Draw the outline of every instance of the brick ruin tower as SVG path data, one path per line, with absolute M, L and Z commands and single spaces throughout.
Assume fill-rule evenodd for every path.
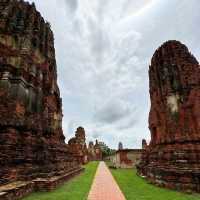
M 101 161 L 103 158 L 103 153 L 99 142 L 98 141 L 97 139 L 94 146 L 96 160 L 99 161 Z
M 88 147 L 88 160 L 90 161 L 94 161 L 96 157 L 94 146 L 94 145 L 93 141 L 90 141 Z
M 147 148 L 148 145 L 147 144 L 146 140 L 144 138 L 142 141 L 142 149 L 145 150 L 143 149 Z
M 123 143 L 121 142 L 119 142 L 118 146 L 118 150 L 123 150 Z
M 71 138 L 68 142 L 69 147 L 70 151 L 76 159 L 80 164 L 86 164 L 88 161 L 88 152 L 86 142 L 85 131 L 83 127 L 78 127 L 75 134 L 75 137 Z
M 62 129 L 62 104 L 59 89 L 57 83 L 57 74 L 53 34 L 48 23 L 46 23 L 40 14 L 36 9 L 34 4 L 16 0 L 0 0 L 0 185 L 21 180 L 34 180 L 38 178 L 47 178 L 55 176 L 61 176 L 79 167 L 73 158 L 64 141 L 65 139 Z
M 198 62 L 193 55 L 191 55 L 186 46 L 177 41 L 168 41 L 161 46 L 155 53 L 152 59 L 150 68 L 149 69 L 151 106 L 149 117 L 149 126 L 151 134 L 151 141 L 149 146 L 144 151 L 140 165 L 138 167 L 138 174 L 145 176 L 152 182 L 158 185 L 179 190 L 189 190 L 200 192 L 200 67 Z

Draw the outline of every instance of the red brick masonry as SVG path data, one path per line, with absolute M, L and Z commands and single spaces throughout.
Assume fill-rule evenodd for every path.
M 178 190 L 192 190 L 200 192 L 200 67 L 198 62 L 192 54 L 191 54 L 186 46 L 177 41 L 168 41 L 161 46 L 155 53 L 152 59 L 150 69 L 149 67 L 150 90 L 151 107 L 149 117 L 149 126 L 151 133 L 151 141 L 149 146 L 145 148 L 144 153 L 142 157 L 142 161 L 138 167 L 138 173 L 141 175 L 146 176 L 149 181 L 161 186 Z

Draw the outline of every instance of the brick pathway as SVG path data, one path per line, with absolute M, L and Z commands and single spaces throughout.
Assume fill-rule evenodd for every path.
M 104 162 L 100 162 L 90 191 L 89 193 L 88 200 L 125 200 L 125 198 L 118 186 L 112 175 L 107 167 Z

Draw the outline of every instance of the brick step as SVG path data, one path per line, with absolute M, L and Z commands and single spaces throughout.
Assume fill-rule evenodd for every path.
M 6 185 L 0 186 L 0 200 L 17 200 L 21 198 L 34 191 L 50 191 L 54 189 L 76 175 L 80 174 L 85 169 L 81 168 L 77 168 L 73 170 L 71 170 L 65 174 L 60 176 L 56 176 L 49 178 L 46 179 L 42 178 L 38 178 L 34 180 L 30 181 L 17 181 Z

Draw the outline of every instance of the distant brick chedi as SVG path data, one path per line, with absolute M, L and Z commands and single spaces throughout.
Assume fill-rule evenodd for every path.
M 86 141 L 85 131 L 83 127 L 78 127 L 75 134 L 75 137 L 71 138 L 68 143 L 69 145 L 70 152 L 71 152 L 79 164 L 86 164 L 88 161 L 88 152 L 87 148 Z
M 101 161 L 103 159 L 103 155 L 102 150 L 98 141 L 97 139 L 94 146 L 94 144 L 91 140 L 91 142 L 89 142 L 88 149 L 88 157 L 89 161 Z
M 62 129 L 62 103 L 59 90 L 57 83 L 57 75 L 54 44 L 54 38 L 49 24 L 44 21 L 40 14 L 36 9 L 34 4 L 30 4 L 22 1 L 12 0 L 0 0 L 0 185 L 20 180 L 32 180 L 38 178 L 49 178 L 55 176 L 59 176 L 79 168 L 79 166 L 73 157 L 64 141 L 65 139 Z
M 138 174 L 145 176 L 152 182 L 158 185 L 179 190 L 191 190 L 200 192 L 200 67 L 198 62 L 193 55 L 191 55 L 186 46 L 177 41 L 168 41 L 161 46 L 155 53 L 152 59 L 150 68 L 149 69 L 151 106 L 149 117 L 149 126 L 151 133 L 151 143 L 146 147 L 142 156 L 142 161 L 138 166 Z

